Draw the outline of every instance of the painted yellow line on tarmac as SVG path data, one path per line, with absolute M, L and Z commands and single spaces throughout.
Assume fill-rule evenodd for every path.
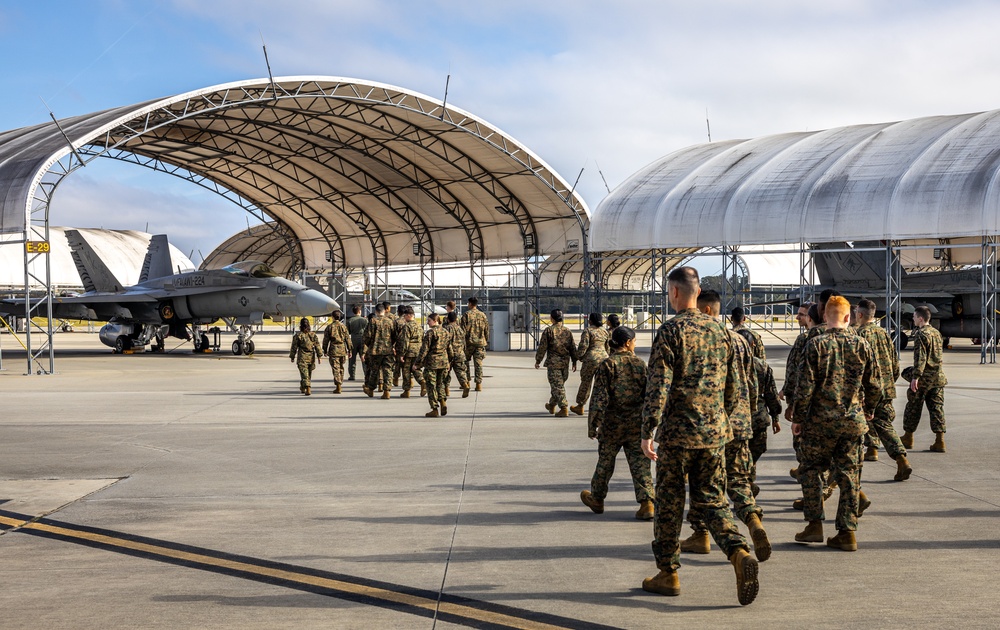
M 293 567 L 280 568 L 172 548 L 168 546 L 132 540 L 127 537 L 63 526 L 50 521 L 18 518 L 0 514 L 0 524 L 19 531 L 25 530 L 133 552 L 154 559 L 167 559 L 219 569 L 224 573 L 250 574 L 287 583 L 300 584 L 414 608 L 425 611 L 422 616 L 431 617 L 436 610 L 438 615 L 453 623 L 483 627 L 515 628 L 529 630 L 540 630 L 599 627 L 592 624 L 568 619 L 556 624 L 538 621 L 507 613 L 493 611 L 423 596 L 296 571 Z M 527 616 L 531 611 L 524 611 Z

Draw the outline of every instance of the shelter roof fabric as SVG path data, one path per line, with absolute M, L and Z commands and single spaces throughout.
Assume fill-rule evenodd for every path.
M 836 242 L 875 239 L 903 240 L 1000 234 L 1000 110 L 979 113 L 923 118 L 899 122 L 852 126 L 822 131 L 793 133 L 699 145 L 676 151 L 638 171 L 601 202 L 593 215 L 589 249 L 596 252 L 694 247 Z

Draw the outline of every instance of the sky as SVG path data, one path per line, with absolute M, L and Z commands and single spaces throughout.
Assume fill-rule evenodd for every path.
M 440 98 L 450 75 L 448 102 L 490 122 L 536 152 L 570 183 L 584 169 L 577 189 L 593 211 L 607 192 L 643 166 L 675 150 L 708 141 L 707 116 L 713 141 L 1000 108 L 1000 1 L 840 0 L 826 3 L 803 0 L 598 1 L 578 0 L 452 2 L 391 0 L 145 0 L 0 0 L 0 47 L 6 96 L 0 100 L 0 130 L 48 122 L 48 105 L 57 117 L 73 116 L 267 74 L 261 46 L 264 40 L 274 76 L 317 74 L 384 82 Z M 222 241 L 247 225 L 248 216 L 234 205 L 185 181 L 104 159 L 76 172 L 62 184 L 52 204 L 52 224 L 163 232 L 197 263 Z

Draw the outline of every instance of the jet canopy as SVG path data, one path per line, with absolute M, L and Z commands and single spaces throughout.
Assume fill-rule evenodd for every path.
M 266 263 L 255 261 L 240 261 L 224 267 L 222 270 L 232 274 L 245 277 L 262 278 L 266 278 L 279 277 Z

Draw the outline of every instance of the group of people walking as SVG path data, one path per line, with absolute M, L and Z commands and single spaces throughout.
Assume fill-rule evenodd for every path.
M 403 305 L 393 314 L 390 302 L 378 303 L 367 318 L 362 316 L 360 305 L 353 306 L 353 315 L 345 324 L 341 310 L 334 311 L 320 341 L 306 317 L 300 321 L 300 331 L 293 336 L 289 358 L 297 364 L 300 375 L 300 391 L 307 396 L 312 394 L 311 374 L 324 355 L 330 359 L 336 394 L 342 394 L 345 366 L 349 380 L 355 380 L 357 363 L 360 356 L 364 380 L 363 391 L 369 398 L 381 391 L 381 399 L 390 399 L 392 387 L 402 386 L 401 398 L 409 398 L 414 383 L 420 386 L 420 397 L 427 396 L 431 407 L 426 417 L 446 416 L 452 373 L 456 377 L 463 397 L 468 397 L 473 385 L 476 391 L 482 391 L 484 357 L 489 340 L 489 323 L 484 313 L 478 309 L 478 298 L 468 299 L 468 308 L 460 318 L 453 302 L 447 302 L 445 314 L 432 313 L 426 316 L 426 331 L 421 327 L 411 306 Z
M 856 551 L 858 519 L 871 502 L 860 489 L 862 461 L 876 459 L 880 445 L 897 464 L 895 481 L 905 481 L 913 471 L 905 449 L 910 448 L 923 405 L 928 407 L 936 440 L 929 450 L 944 453 L 942 339 L 930 325 L 930 311 L 918 306 L 914 315 L 914 364 L 902 373 L 909 387 L 902 439 L 893 430 L 895 382 L 900 375 L 898 355 L 888 333 L 875 322 L 875 304 L 863 299 L 854 307 L 835 291 L 824 291 L 816 304 L 802 304 L 797 319 L 804 328 L 789 353 L 783 386 L 779 392 L 760 337 L 746 327 L 743 308 L 733 309 L 730 330 L 721 319 L 721 299 L 716 291 L 702 290 L 696 269 L 681 266 L 668 275 L 668 299 L 677 314 L 658 329 L 647 363 L 634 355 L 635 333 L 594 313 L 578 346 L 564 325 L 562 312 L 554 309 L 535 356 L 535 367 L 547 366 L 551 394 L 545 410 L 560 416 L 582 412 L 593 382 L 588 419 L 588 436 L 598 441 L 598 461 L 589 489 L 581 491 L 581 501 L 595 513 L 602 513 L 617 453 L 624 448 L 639 508 L 635 518 L 653 521 L 653 554 L 659 573 L 642 581 L 643 590 L 664 595 L 679 595 L 680 553 L 709 553 L 712 538 L 734 566 L 739 603 L 751 604 L 759 591 L 759 564 L 771 556 L 771 544 L 762 522 L 764 513 L 757 503 L 756 463 L 767 449 L 767 434 L 780 432 L 781 399 L 786 402 L 798 467 L 790 472 L 802 485 L 803 498 L 792 506 L 803 510 L 807 525 L 794 539 L 847 551 Z M 824 501 L 838 487 L 840 493 L 833 537 L 823 539 Z M 568 407 L 564 383 L 580 361 L 584 363 L 576 405 Z M 686 498 L 693 534 L 680 540 Z M 737 528 L 737 519 L 747 527 L 749 539 Z M 651 464 L 657 462 L 654 481 Z

